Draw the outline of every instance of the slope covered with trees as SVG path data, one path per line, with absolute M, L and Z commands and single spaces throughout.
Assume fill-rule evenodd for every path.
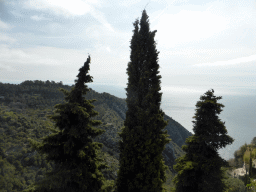
M 34 80 L 36 81 L 25 81 L 19 84 L 12 84 L 0 83 L 0 96 L 5 97 L 0 100 L 0 159 L 1 172 L 0 177 L 0 188 L 10 191 L 21 191 L 26 188 L 32 183 L 41 181 L 44 177 L 45 173 L 51 171 L 54 167 L 54 163 L 46 161 L 45 156 L 42 156 L 30 146 L 28 139 L 30 138 L 42 143 L 42 138 L 50 134 L 49 128 L 54 128 L 54 122 L 46 116 L 54 114 L 54 105 L 65 102 L 63 93 L 59 91 L 60 87 L 69 91 L 75 86 L 65 85 L 51 81 L 47 81 Z M 118 142 L 120 138 L 117 132 L 121 132 L 121 128 L 124 124 L 127 108 L 125 100 L 106 93 L 99 93 L 91 89 L 85 96 L 86 99 L 97 99 L 94 103 L 96 111 L 100 113 L 92 119 L 103 121 L 99 128 L 107 131 L 95 138 L 95 141 L 103 143 L 102 152 L 101 156 L 110 168 L 103 169 L 103 174 L 107 180 L 115 180 L 117 177 L 117 172 L 119 168 L 119 149 Z M 173 165 L 176 158 L 184 154 L 180 146 L 185 143 L 185 139 L 192 134 L 188 131 L 177 122 L 171 118 L 165 115 L 164 119 L 169 121 L 166 129 L 172 140 L 163 152 L 166 165 L 170 168 L 167 171 L 167 180 L 164 185 L 169 189 L 172 185 L 171 179 L 174 177 Z M 46 82 L 50 82 L 52 84 L 48 86 Z
M 21 191 L 27 188 L 31 184 L 42 180 L 46 172 L 51 171 L 54 167 L 54 163 L 48 163 L 43 155 L 42 156 L 29 145 L 28 138 L 33 139 L 42 143 L 42 138 L 50 133 L 48 128 L 54 128 L 54 122 L 46 116 L 54 114 L 54 108 L 48 100 L 60 103 L 64 103 L 64 94 L 54 94 L 59 91 L 59 87 L 69 90 L 74 86 L 63 85 L 53 82 L 53 86 L 46 86 L 46 82 L 42 81 L 28 81 L 33 83 L 29 85 L 23 85 L 26 81 L 17 85 L 0 83 L 1 87 L 6 91 L 0 95 L 9 94 L 10 98 L 0 99 L 0 166 L 1 170 L 0 179 L 0 189 L 8 191 Z M 117 172 L 119 168 L 119 150 L 118 141 L 120 138 L 118 134 L 121 130 L 124 121 L 127 108 L 125 100 L 116 97 L 107 93 L 98 93 L 91 89 L 86 96 L 87 99 L 97 99 L 94 103 L 95 109 L 99 114 L 94 118 L 102 121 L 100 128 L 107 131 L 94 140 L 103 144 L 101 155 L 109 167 L 102 171 L 107 180 L 115 180 L 117 177 Z M 174 187 L 172 180 L 175 173 L 172 169 L 175 159 L 185 154 L 179 146 L 185 144 L 185 139 L 192 134 L 188 131 L 177 122 L 171 118 L 165 115 L 164 118 L 170 120 L 166 128 L 172 140 L 163 152 L 166 164 L 170 168 L 167 171 L 167 180 L 164 185 L 168 189 Z M 235 178 L 227 171 L 225 182 L 228 188 L 227 192 L 245 191 L 245 187 L 244 182 Z M 236 156 L 233 162 L 243 162 L 243 157 L 249 144 L 243 146 L 235 152 Z M 27 98 L 34 97 L 37 93 L 34 105 L 27 105 L 27 100 L 22 100 L 24 92 Z M 38 82 L 42 83 L 41 90 L 47 90 L 46 98 L 42 96 L 40 91 L 37 90 L 39 86 Z M 53 96 L 51 98 L 47 97 L 48 94 Z M 251 144 L 255 145 L 254 139 Z M 241 167 L 239 164 L 237 168 Z

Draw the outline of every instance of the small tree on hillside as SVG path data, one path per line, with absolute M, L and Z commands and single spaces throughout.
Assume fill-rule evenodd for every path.
M 57 114 L 50 117 L 51 119 L 55 121 L 55 129 L 49 129 L 54 133 L 43 138 L 43 143 L 39 143 L 33 140 L 30 140 L 31 145 L 42 154 L 46 154 L 46 160 L 55 162 L 55 166 L 54 170 L 46 174 L 46 177 L 40 182 L 31 186 L 27 191 L 48 192 L 68 192 L 75 191 L 77 192 L 88 191 L 92 192 L 107 191 L 104 185 L 105 180 L 100 170 L 106 167 L 105 163 L 102 163 L 103 160 L 99 158 L 98 151 L 103 145 L 92 140 L 105 131 L 94 127 L 101 124 L 101 121 L 97 120 L 92 120 L 92 117 L 96 116 L 98 113 L 92 109 L 95 107 L 91 104 L 96 100 L 87 100 L 83 97 L 89 90 L 85 83 L 92 82 L 92 78 L 88 73 L 89 69 L 90 55 L 82 68 L 80 68 L 77 81 L 75 79 L 75 85 L 70 92 L 66 90 L 62 89 L 61 90 L 65 95 L 66 102 L 55 106 Z
M 193 126 L 194 135 L 186 139 L 187 145 L 182 147 L 186 154 L 176 160 L 177 164 L 173 167 L 178 173 L 173 180 L 176 185 L 175 192 L 184 192 L 188 191 L 193 192 L 221 192 L 224 190 L 225 186 L 222 180 L 224 176 L 221 167 L 228 164 L 227 162 L 219 156 L 217 150 L 233 142 L 233 139 L 227 135 L 227 130 L 223 122 L 218 117 L 224 106 L 217 101 L 223 98 L 214 96 L 214 90 L 209 90 L 202 96 L 200 98 L 196 105 L 196 112 L 194 117 Z
M 252 145 L 256 146 L 256 137 L 254 137 L 251 142 Z
M 162 93 L 158 92 L 161 90 L 160 81 L 158 58 L 159 53 L 156 49 L 156 45 L 154 38 L 156 31 L 151 32 L 149 29 L 148 17 L 144 9 L 140 22 L 137 19 L 134 24 L 134 33 L 131 42 L 131 50 L 130 61 L 128 64 L 127 72 L 128 76 L 127 98 L 126 100 L 128 109 L 126 113 L 126 119 L 124 123 L 124 127 L 120 135 L 121 139 L 120 143 L 120 170 L 118 171 L 117 184 L 117 192 L 133 192 L 137 191 L 144 192 L 158 192 L 163 190 L 162 184 L 166 181 L 165 171 L 167 167 L 164 164 L 162 153 L 166 144 L 169 142 L 167 131 L 162 131 L 168 123 L 163 119 L 164 113 L 160 108 L 160 106 Z

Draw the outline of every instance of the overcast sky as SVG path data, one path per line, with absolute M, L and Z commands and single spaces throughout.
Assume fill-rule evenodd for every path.
M 77 0 L 0 0 L 0 82 L 9 83 L 20 83 L 26 80 L 53 80 L 57 82 L 61 81 L 65 84 L 73 84 L 79 69 L 87 59 L 88 52 L 91 56 L 91 66 L 90 74 L 94 79 L 93 84 L 102 84 L 126 86 L 127 80 L 126 70 L 130 55 L 130 41 L 132 36 L 133 24 L 136 18 L 140 18 L 145 5 L 149 18 L 150 30 L 157 30 L 155 38 L 159 55 L 160 75 L 162 75 L 162 91 L 172 88 L 177 91 L 196 91 L 202 94 L 210 88 L 220 88 L 238 93 L 238 88 L 245 88 L 255 92 L 256 82 L 256 0 L 204 0 L 200 1 L 192 0 Z

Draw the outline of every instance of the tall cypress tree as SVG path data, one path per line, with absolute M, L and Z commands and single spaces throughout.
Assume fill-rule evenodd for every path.
M 252 161 L 251 150 L 251 146 L 250 148 L 249 151 L 250 149 L 250 153 L 249 166 L 249 177 L 252 177 Z
M 127 98 L 126 100 L 128 108 L 122 132 L 120 134 L 121 139 L 119 143 L 120 147 L 120 168 L 118 172 L 117 182 L 116 184 L 118 192 L 130 192 L 134 191 L 147 192 L 151 192 L 163 191 L 162 184 L 166 181 L 165 171 L 167 167 L 164 164 L 162 153 L 166 144 L 171 140 L 168 138 L 167 131 L 163 131 L 168 122 L 163 119 L 164 113 L 160 108 L 162 93 L 158 92 L 161 90 L 160 81 L 158 58 L 159 53 L 156 49 L 156 44 L 154 40 L 156 31 L 151 32 L 149 29 L 149 24 L 148 17 L 144 9 L 140 22 L 137 19 L 134 23 L 134 33 L 131 42 L 131 50 L 130 61 L 127 68 L 128 82 L 126 90 Z
M 223 97 L 218 97 L 214 96 L 214 90 L 209 90 L 202 96 L 200 98 L 196 105 L 196 112 L 194 117 L 193 126 L 194 135 L 186 139 L 187 145 L 182 146 L 182 149 L 187 153 L 176 160 L 177 164 L 173 167 L 178 173 L 173 180 L 176 186 L 175 192 L 184 192 L 188 191 L 195 192 L 224 192 L 225 186 L 222 181 L 224 176 L 221 167 L 227 165 L 226 161 L 220 157 L 217 150 L 233 142 L 233 139 L 227 135 L 227 130 L 224 124 L 218 117 L 224 105 L 217 102 Z
M 65 103 L 55 105 L 57 114 L 49 117 L 55 121 L 55 129 L 50 129 L 53 133 L 50 135 L 43 138 L 43 143 L 39 143 L 33 140 L 30 140 L 32 147 L 41 153 L 46 155 L 46 160 L 55 162 L 55 167 L 53 171 L 47 173 L 45 178 L 40 182 L 31 186 L 27 191 L 36 191 L 41 192 L 50 191 L 55 192 L 88 191 L 93 192 L 106 191 L 106 186 L 103 185 L 105 180 L 100 170 L 106 167 L 105 163 L 102 163 L 103 160 L 98 157 L 98 150 L 102 147 L 102 143 L 93 142 L 93 138 L 103 133 L 105 131 L 93 126 L 101 125 L 101 121 L 90 119 L 98 114 L 97 112 L 93 110 L 94 106 L 91 103 L 97 100 L 87 100 L 83 97 L 89 90 L 86 83 L 92 82 L 92 78 L 88 73 L 89 69 L 90 55 L 79 71 L 78 78 L 75 82 L 75 86 L 69 91 L 62 89 L 61 90 L 65 95 Z

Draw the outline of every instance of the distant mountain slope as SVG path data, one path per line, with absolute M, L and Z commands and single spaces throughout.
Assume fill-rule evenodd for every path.
M 70 90 L 71 86 L 65 85 L 51 81 L 37 81 L 25 81 L 18 85 L 0 83 L 0 159 L 0 163 L 3 175 L 0 175 L 0 180 L 4 181 L 3 189 L 10 191 L 20 191 L 35 181 L 42 179 L 44 174 L 56 166 L 52 163 L 47 163 L 43 157 L 29 146 L 28 137 L 40 141 L 42 137 L 50 134 L 48 127 L 54 127 L 53 122 L 47 118 L 47 115 L 54 113 L 54 105 L 64 102 L 64 95 L 57 89 L 62 88 Z M 95 109 L 100 114 L 94 118 L 101 120 L 103 124 L 99 127 L 107 131 L 94 140 L 104 143 L 101 155 L 105 157 L 107 164 L 111 167 L 103 172 L 106 178 L 111 180 L 116 178 L 119 165 L 118 159 L 119 155 L 118 142 L 120 138 L 118 134 L 121 130 L 125 119 L 127 108 L 125 100 L 106 93 L 99 93 L 91 89 L 89 93 L 84 96 L 88 99 L 97 99 L 94 103 Z M 177 122 L 171 118 L 165 115 L 163 119 L 170 120 L 166 128 L 172 140 L 166 147 L 163 153 L 164 159 L 172 173 L 168 172 L 168 180 L 167 185 L 170 185 L 171 178 L 174 172 L 172 168 L 176 158 L 184 154 L 181 147 L 185 142 L 186 138 L 192 134 L 188 131 Z
M 166 115 L 164 117 L 165 120 L 170 120 L 166 128 L 165 128 L 170 136 L 172 140 L 169 144 L 167 144 L 163 153 L 164 158 L 167 166 L 168 165 L 172 171 L 172 169 L 175 159 L 184 153 L 180 147 L 185 144 L 186 137 L 193 135 L 181 125 L 170 117 Z M 118 98 L 110 94 L 104 92 L 102 93 L 98 93 L 92 89 L 86 96 L 87 99 L 98 99 L 94 104 L 96 109 L 100 114 L 97 119 L 102 119 L 102 115 L 108 116 L 108 110 L 103 113 L 102 108 L 108 109 L 110 111 L 114 112 L 116 117 L 120 120 L 124 121 L 125 119 L 127 108 L 126 104 L 125 99 Z M 113 122 L 112 124 L 105 125 L 106 131 L 102 136 L 99 136 L 98 141 L 102 142 L 105 146 L 109 146 L 111 148 L 117 153 L 119 153 L 118 146 L 118 141 L 120 138 L 117 132 L 119 132 L 121 127 L 115 127 Z M 106 137 L 108 140 L 101 139 Z M 110 141 L 110 138 L 114 139 Z M 108 121 L 104 123 L 109 123 Z

